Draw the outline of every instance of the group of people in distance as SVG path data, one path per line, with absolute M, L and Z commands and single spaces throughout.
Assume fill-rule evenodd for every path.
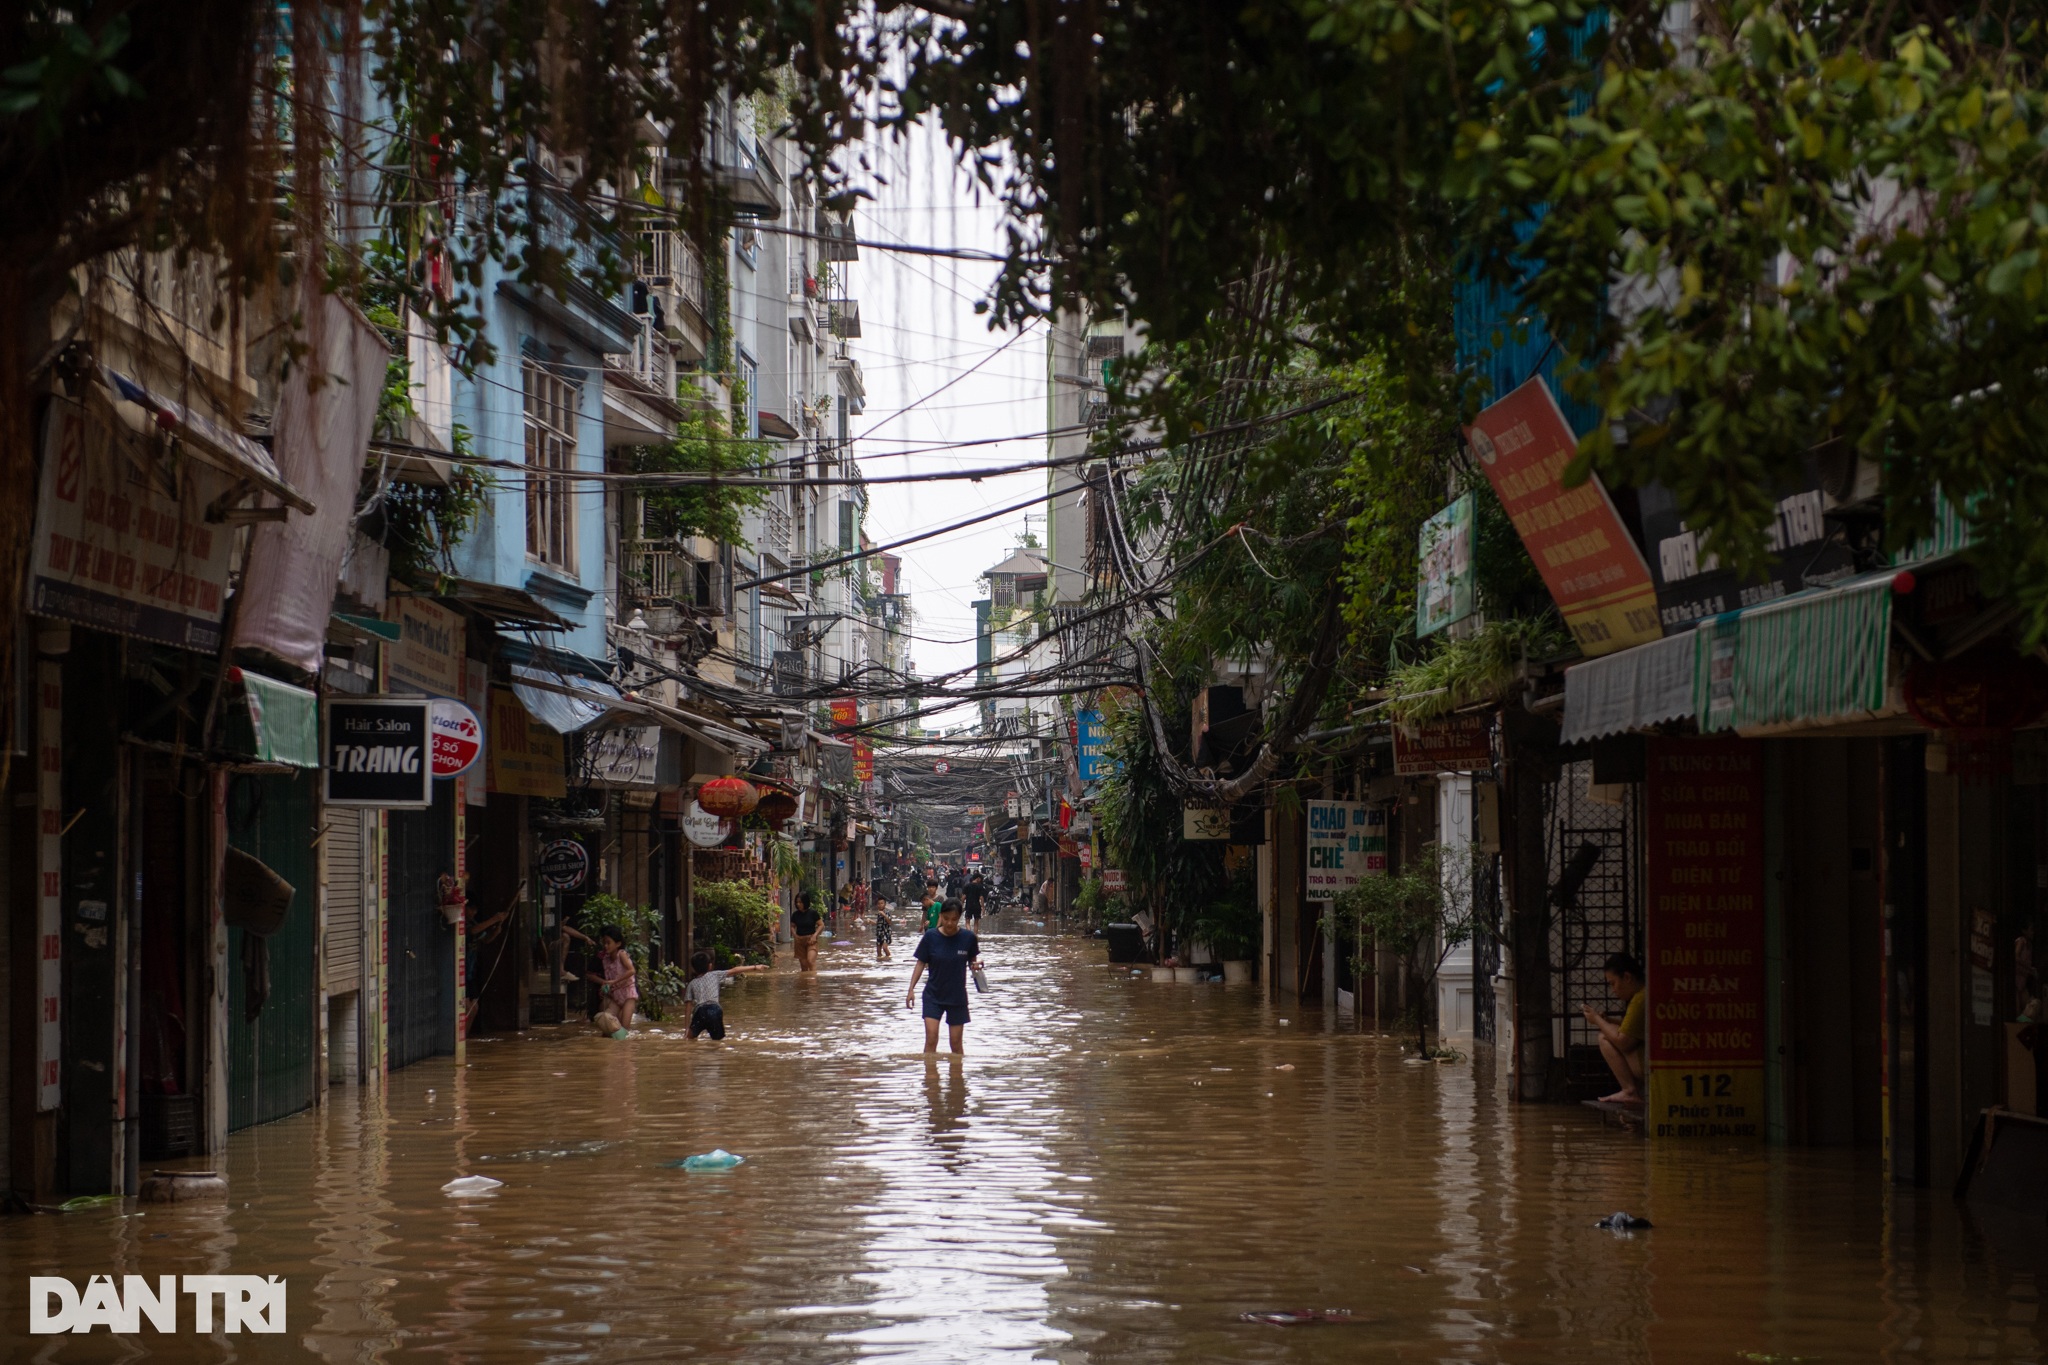
M 968 982 L 972 973 L 978 986 L 981 967 L 977 929 L 988 903 L 989 885 L 979 869 L 966 879 L 959 897 L 944 897 L 938 880 L 927 881 L 922 934 L 914 953 L 915 965 L 905 997 L 905 1008 L 917 1008 L 919 981 L 925 982 L 922 1000 L 926 1052 L 936 1052 L 940 1023 L 948 1025 L 951 1052 L 963 1052 L 964 1028 L 969 1021 Z M 594 1025 L 614 1038 L 625 1037 L 639 1006 L 637 971 L 621 927 L 608 924 L 599 930 L 597 968 L 585 977 L 600 992 Z M 719 992 L 731 978 L 770 970 L 765 964 L 716 969 L 710 952 L 693 953 L 682 1000 L 689 1011 L 688 1037 L 721 1040 L 727 1035 Z M 814 972 L 823 917 L 806 903 L 790 914 L 794 954 L 799 972 Z M 877 961 L 890 961 L 893 926 L 886 906 L 877 909 L 874 926 Z

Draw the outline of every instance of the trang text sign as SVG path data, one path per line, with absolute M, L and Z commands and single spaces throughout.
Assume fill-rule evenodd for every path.
M 1584 654 L 1595 656 L 1656 640 L 1662 637 L 1656 594 L 1647 563 L 1623 525 L 1597 474 L 1575 488 L 1564 487 L 1562 473 L 1576 455 L 1577 439 L 1540 375 L 1481 412 L 1466 436 Z
M 1763 756 L 1760 742 L 1732 738 L 1650 741 L 1646 792 L 1648 1117 L 1652 1135 L 1659 1137 L 1762 1137 L 1765 1021 L 1763 838 Z

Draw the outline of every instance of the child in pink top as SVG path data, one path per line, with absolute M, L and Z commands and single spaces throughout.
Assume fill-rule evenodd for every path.
M 603 1009 L 617 1017 L 621 1030 L 631 1026 L 639 995 L 636 982 L 636 968 L 630 955 L 625 949 L 623 931 L 616 926 L 607 925 L 600 930 L 602 975 L 590 972 L 587 979 L 601 986 L 604 999 Z

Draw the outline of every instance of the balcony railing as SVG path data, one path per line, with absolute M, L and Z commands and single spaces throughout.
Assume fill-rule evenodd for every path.
M 571 278 L 589 279 L 596 276 L 607 263 L 618 268 L 625 260 L 625 244 L 603 221 L 563 189 L 538 177 L 532 184 L 531 208 L 535 239 L 539 246 L 559 253 Z
M 621 546 L 619 556 L 620 594 L 627 606 L 667 606 L 699 611 L 719 609 L 717 585 L 718 564 L 699 560 L 667 542 L 626 541 Z
M 786 558 L 790 552 L 793 528 L 793 521 L 789 512 L 777 502 L 769 501 L 763 512 L 764 540 L 763 550 L 780 558 Z

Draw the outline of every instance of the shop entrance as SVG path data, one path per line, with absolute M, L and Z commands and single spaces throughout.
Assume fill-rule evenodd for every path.
M 454 781 L 435 780 L 433 806 L 419 810 L 392 810 L 387 814 L 388 864 L 388 972 L 389 1065 L 393 1070 L 434 1055 L 453 1055 L 455 1039 L 454 933 L 440 911 L 436 885 L 441 874 L 454 874 Z

